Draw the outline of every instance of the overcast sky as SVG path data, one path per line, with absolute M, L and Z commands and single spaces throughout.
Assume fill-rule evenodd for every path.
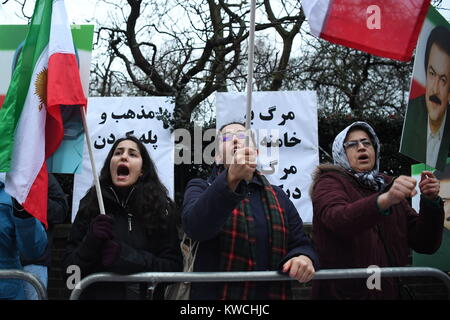
M 70 22 L 79 24 L 92 22 L 94 17 L 101 18 L 101 16 L 105 14 L 104 5 L 101 1 L 91 0 L 66 0 L 65 2 Z M 0 5 L 0 24 L 17 24 L 26 23 L 26 19 L 20 17 L 21 13 L 20 5 L 13 0 L 9 0 L 5 5 Z M 33 10 L 34 1 L 28 0 L 24 10 L 27 15 L 31 15 Z M 450 18 L 450 10 L 440 10 L 440 12 L 449 22 Z M 450 0 L 442 0 L 442 7 L 446 8 L 450 8 Z
M 91 20 L 95 16 L 101 15 L 103 11 L 101 8 L 102 4 L 96 4 L 100 1 L 88 0 L 66 0 L 66 5 L 69 17 L 71 18 L 72 22 L 79 23 L 83 23 L 87 20 Z M 450 10 L 440 10 L 440 12 L 449 22 L 450 18 Z M 442 0 L 442 8 L 450 8 L 450 0 Z
M 65 3 L 69 18 L 72 23 L 76 23 L 78 24 L 85 23 L 92 20 L 97 14 L 97 1 L 93 0 L 66 0 Z M 0 18 L 1 24 L 22 24 L 28 21 L 21 16 L 21 6 L 12 0 L 8 0 L 10 1 L 4 5 L 0 4 Z M 25 14 L 32 15 L 32 13 L 35 1 L 28 0 L 26 5 L 24 9 Z
M 105 4 L 104 1 L 98 0 L 65 0 L 68 15 L 70 23 L 81 24 L 91 24 L 100 23 L 107 20 L 108 9 L 112 15 L 119 14 L 117 11 L 111 13 L 112 9 L 111 5 Z M 4 5 L 1 4 L 2 0 L 0 0 L 0 19 L 0 24 L 23 24 L 27 23 L 27 19 L 23 17 L 21 6 L 14 0 L 10 0 Z M 440 10 L 440 13 L 450 22 L 450 0 L 442 0 L 442 8 L 449 8 L 446 10 Z M 26 0 L 27 5 L 23 8 L 26 15 L 31 16 L 33 12 L 35 0 Z M 295 47 L 300 49 L 297 53 L 301 55 L 301 48 L 305 48 L 301 44 L 302 38 L 296 37 Z M 271 30 L 268 35 L 272 41 L 279 42 L 278 36 L 274 30 Z M 265 19 L 258 16 L 258 11 L 256 17 L 257 22 Z M 110 0 L 107 2 L 114 2 L 114 0 Z M 169 0 L 160 0 L 163 1 L 171 1 Z M 194 0 L 185 0 L 188 1 L 196 1 Z M 302 0 L 306 2 L 310 0 Z

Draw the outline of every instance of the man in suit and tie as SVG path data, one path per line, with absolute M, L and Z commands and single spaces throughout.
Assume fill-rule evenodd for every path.
M 426 89 L 425 94 L 409 101 L 403 132 L 400 151 L 413 158 L 435 168 L 444 168 L 448 154 L 450 142 L 450 113 L 448 109 L 450 94 L 450 32 L 445 26 L 437 26 L 431 31 L 426 45 L 425 58 Z

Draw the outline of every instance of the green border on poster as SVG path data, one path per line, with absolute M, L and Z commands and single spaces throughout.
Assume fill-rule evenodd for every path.
M 28 25 L 0 25 L 0 50 L 15 50 L 19 45 L 26 37 L 28 29 Z M 94 25 L 71 25 L 71 30 L 74 42 L 78 50 L 92 51 Z
M 435 253 L 430 255 L 426 254 L 422 254 L 418 253 L 413 250 L 412 255 L 412 265 L 416 267 L 431 267 L 439 269 L 445 272 L 450 272 L 450 230 L 445 228 L 444 227 L 441 245 L 439 249 Z M 420 177 L 420 173 L 426 168 L 425 164 L 417 164 L 411 166 L 411 175 Z M 450 158 L 447 158 L 447 166 L 450 166 Z M 435 168 L 429 171 L 435 171 Z M 430 167 L 427 168 L 430 169 Z

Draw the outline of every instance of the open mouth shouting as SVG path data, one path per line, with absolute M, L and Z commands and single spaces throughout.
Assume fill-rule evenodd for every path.
M 363 163 L 368 163 L 369 161 L 369 155 L 365 153 L 358 156 L 358 161 L 359 161 Z
M 111 159 L 110 166 L 110 172 L 113 184 L 119 187 L 125 187 L 130 186 L 136 183 L 139 178 L 142 174 L 142 158 L 139 151 L 138 147 L 135 142 L 129 140 L 125 140 L 120 142 L 115 150 Z
M 123 164 L 120 164 L 117 169 L 117 178 L 119 181 L 123 181 L 127 179 L 129 177 L 130 173 L 130 171 L 127 165 Z

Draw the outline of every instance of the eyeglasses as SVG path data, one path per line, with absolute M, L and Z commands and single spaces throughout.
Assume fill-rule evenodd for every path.
M 360 143 L 365 147 L 367 148 L 373 145 L 371 141 L 366 139 L 364 139 L 357 141 L 358 140 L 353 140 L 346 142 L 343 144 L 344 148 L 349 149 L 353 149 L 358 147 Z
M 246 138 L 247 136 L 246 131 L 237 131 L 235 132 L 226 132 L 221 134 L 222 138 L 223 143 L 224 142 L 232 140 L 235 135 L 239 140 L 242 140 Z

